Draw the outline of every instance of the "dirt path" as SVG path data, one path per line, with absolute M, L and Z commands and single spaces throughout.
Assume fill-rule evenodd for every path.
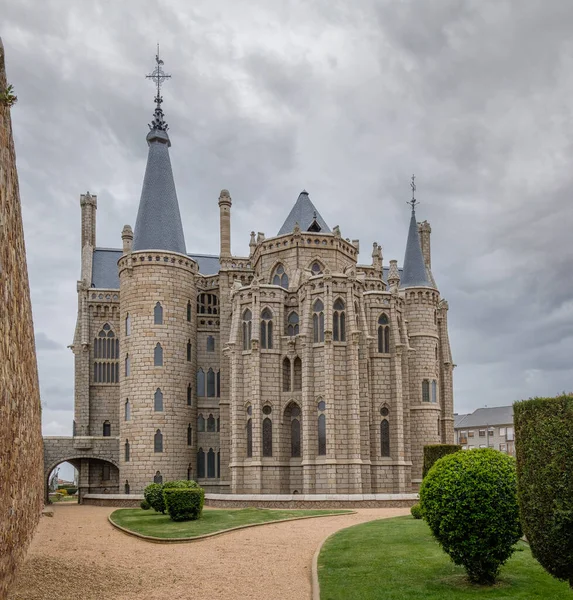
M 311 592 L 311 567 L 312 557 L 319 543 L 332 532 L 354 524 L 408 513 L 408 509 L 360 509 L 357 514 L 304 520 L 247 529 L 194 543 L 173 545 L 151 544 L 123 534 L 108 524 L 107 519 L 113 508 L 71 505 L 54 505 L 54 518 L 43 517 L 26 559 L 8 596 L 9 600 L 28 600 L 62 598 L 78 598 L 82 600 L 110 599 L 125 600 L 138 599 L 151 600 L 201 598 L 220 600 L 309 600 Z

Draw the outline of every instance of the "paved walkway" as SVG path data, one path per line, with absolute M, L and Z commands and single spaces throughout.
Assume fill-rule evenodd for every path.
M 334 531 L 365 521 L 407 514 L 409 509 L 359 509 L 356 514 L 266 525 L 235 532 L 194 543 L 173 545 L 151 544 L 123 534 L 109 524 L 106 517 L 114 510 L 106 507 L 68 505 L 54 505 L 54 518 L 43 517 L 26 559 L 8 596 L 9 600 L 29 600 L 63 598 L 135 600 L 205 598 L 220 600 L 307 600 L 311 597 L 311 566 L 313 554 L 321 541 Z

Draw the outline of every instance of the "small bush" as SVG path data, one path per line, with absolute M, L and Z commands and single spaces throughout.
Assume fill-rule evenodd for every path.
M 166 509 L 164 501 L 163 492 L 163 485 L 161 484 L 152 483 L 144 489 L 144 498 L 153 509 L 157 512 L 164 514 Z
M 422 519 L 423 515 L 421 507 L 419 503 L 417 503 L 411 507 L 411 514 L 414 518 L 415 519 Z
M 515 440 L 517 464 L 519 509 L 524 531 L 534 556 L 548 573 L 559 579 L 568 581 L 573 589 L 573 395 L 563 395 L 556 398 L 536 398 L 514 404 Z
M 61 489 L 58 489 L 57 493 L 61 494 L 63 496 L 67 496 L 68 494 L 68 493 L 67 489 L 63 488 L 59 488 Z
M 515 460 L 493 449 L 477 449 L 448 455 L 437 461 L 423 480 L 420 492 L 420 502 L 424 517 L 436 539 L 455 564 L 464 566 L 471 582 L 483 584 L 493 583 L 501 567 L 514 552 L 514 546 L 521 536 L 516 493 L 517 486 Z
M 422 477 L 425 477 L 428 472 L 437 460 L 438 460 L 444 456 L 457 452 L 461 450 L 461 446 L 452 444 L 440 444 L 436 445 L 430 445 L 424 446 L 423 455 L 424 453 L 423 472 Z
M 144 499 L 145 500 L 142 500 L 140 504 L 140 508 L 143 510 L 149 510 L 151 507 L 149 503 Z
M 197 520 L 201 515 L 204 503 L 204 489 L 197 487 L 189 487 L 187 488 L 167 488 L 163 490 L 166 508 L 171 519 L 175 521 Z

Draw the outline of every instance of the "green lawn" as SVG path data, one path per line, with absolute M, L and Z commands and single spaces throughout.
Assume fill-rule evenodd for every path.
M 244 509 L 228 509 L 214 510 L 204 509 L 201 518 L 195 521 L 173 522 L 168 515 L 163 515 L 151 509 L 146 511 L 139 509 L 120 509 L 113 512 L 110 517 L 114 523 L 132 531 L 145 535 L 163 538 L 184 538 L 193 537 L 225 530 L 243 525 L 263 523 L 292 518 L 312 516 L 342 514 L 352 512 L 347 510 L 279 510 L 248 508 Z
M 474 586 L 468 582 L 463 568 L 455 566 L 433 538 L 427 525 L 423 520 L 416 520 L 411 517 L 400 517 L 392 519 L 369 522 L 342 531 L 332 537 L 325 543 L 319 556 L 318 569 L 322 600 L 455 600 L 478 599 L 533 600 L 573 600 L 573 594 L 566 583 L 557 581 L 547 574 L 533 558 L 527 545 L 519 541 L 518 550 L 502 569 L 497 583 L 491 587 Z

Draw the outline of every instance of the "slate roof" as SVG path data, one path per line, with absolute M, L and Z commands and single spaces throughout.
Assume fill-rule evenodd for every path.
M 186 254 L 185 241 L 169 154 L 169 139 L 166 132 L 153 129 L 149 133 L 147 137 L 149 148 L 148 159 L 143 184 L 138 213 L 134 231 L 133 250 L 166 250 Z
M 508 406 L 482 408 L 476 409 L 473 413 L 465 415 L 455 415 L 454 428 L 468 428 L 503 425 L 511 425 L 513 422 L 513 405 Z
M 92 287 L 107 289 L 119 289 L 120 285 L 117 263 L 123 253 L 121 249 L 97 248 L 93 252 L 92 271 Z M 195 254 L 189 254 L 187 255 L 198 263 L 200 273 L 204 275 L 213 275 L 218 273 L 220 266 L 219 257 L 215 255 Z
M 409 229 L 406 249 L 400 285 L 401 288 L 412 287 L 433 287 L 426 268 L 422 252 L 415 212 L 412 212 Z
M 332 232 L 310 199 L 307 191 L 303 190 L 300 194 L 296 202 L 279 231 L 278 236 L 293 232 L 296 222 L 302 231 L 308 231 L 310 227 L 315 219 L 320 226 L 322 232 Z

